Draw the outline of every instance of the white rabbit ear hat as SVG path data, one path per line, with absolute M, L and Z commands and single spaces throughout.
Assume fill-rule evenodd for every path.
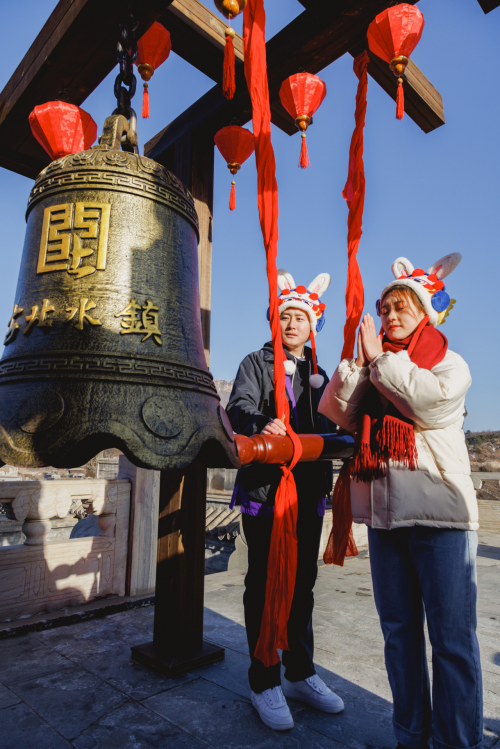
M 428 315 L 430 323 L 434 326 L 443 323 L 457 300 L 451 298 L 445 289 L 445 285 L 442 279 L 449 275 L 463 259 L 460 253 L 455 252 L 447 255 L 435 262 L 426 272 L 420 268 L 415 268 L 409 260 L 403 257 L 397 258 L 392 265 L 392 271 L 396 280 L 388 284 L 382 292 L 381 299 L 395 286 L 408 286 L 417 295 Z M 380 316 L 380 298 L 377 302 L 377 312 Z
M 298 308 L 304 310 L 308 315 L 310 320 L 313 333 L 319 333 L 325 323 L 324 311 L 326 305 L 318 300 L 331 284 L 331 276 L 327 273 L 321 273 L 311 282 L 307 288 L 301 285 L 297 286 L 293 278 L 290 273 L 283 269 L 278 269 L 278 286 L 280 293 L 278 300 L 280 316 L 288 307 Z
M 280 292 L 278 300 L 280 316 L 288 308 L 297 308 L 306 312 L 310 320 L 311 332 L 310 340 L 311 340 L 314 374 L 310 375 L 309 380 L 310 386 L 316 389 L 322 387 L 325 378 L 318 372 L 316 357 L 315 336 L 323 328 L 325 320 L 325 303 L 319 303 L 319 299 L 329 286 L 332 280 L 328 273 L 320 273 L 307 287 L 296 284 L 290 273 L 283 269 L 278 269 L 278 288 Z M 284 364 L 286 374 L 292 376 L 296 368 L 295 363 L 287 359 Z M 269 308 L 266 316 L 270 319 L 270 312 Z

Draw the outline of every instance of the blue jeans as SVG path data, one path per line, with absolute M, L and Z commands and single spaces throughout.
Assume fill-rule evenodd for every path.
M 414 526 L 392 530 L 368 529 L 370 558 L 375 601 L 385 641 L 385 660 L 394 703 L 393 724 L 397 741 L 411 749 L 418 749 L 432 734 L 434 747 L 440 749 L 481 749 L 483 745 L 482 681 L 479 649 L 476 633 L 477 578 L 476 573 L 477 533 L 472 531 Z M 425 615 L 432 647 L 433 678 L 432 705 L 424 635 Z

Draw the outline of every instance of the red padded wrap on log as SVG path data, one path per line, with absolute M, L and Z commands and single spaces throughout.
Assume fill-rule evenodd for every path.
M 297 510 L 297 495 L 292 469 L 301 455 L 301 443 L 289 424 L 289 407 L 285 390 L 285 370 L 281 363 L 284 359 L 279 317 L 277 275 L 278 209 L 278 192 L 275 174 L 275 160 L 271 140 L 271 121 L 266 62 L 265 35 L 265 16 L 263 0 L 249 0 L 244 11 L 244 63 L 246 80 L 252 103 L 256 161 L 258 181 L 258 208 L 267 261 L 267 271 L 269 290 L 270 319 L 275 362 L 274 373 L 275 406 L 277 415 L 285 417 L 287 432 L 294 444 L 294 455 L 290 465 L 281 467 L 282 477 L 276 493 L 274 519 L 268 566 L 265 604 L 259 640 L 254 655 L 268 667 L 279 662 L 277 648 L 288 649 L 287 626 L 294 591 L 297 561 L 297 541 L 296 532 Z
M 367 77 L 368 54 L 365 50 L 361 55 L 355 58 L 353 65 L 353 69 L 359 80 L 356 98 L 355 127 L 350 144 L 348 178 L 342 195 L 347 201 L 349 211 L 348 218 L 348 271 L 346 291 L 346 322 L 344 328 L 344 342 L 341 359 L 352 358 L 354 350 L 355 337 L 364 305 L 364 291 L 362 279 L 357 260 L 357 253 L 362 233 L 362 226 L 365 192 L 365 181 L 363 157 L 363 134 L 366 111 Z

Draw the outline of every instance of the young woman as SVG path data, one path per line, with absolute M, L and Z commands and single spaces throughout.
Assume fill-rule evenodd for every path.
M 478 510 L 463 430 L 464 400 L 471 383 L 469 368 L 459 355 L 449 350 L 447 340 L 436 328 L 453 306 L 441 280 L 457 266 L 462 257 L 456 252 L 438 261 L 426 273 L 401 257 L 392 266 L 396 279 L 385 288 L 377 305 L 384 334 L 379 336 L 372 316 L 365 315 L 359 330 L 357 359 L 342 361 L 323 395 L 319 410 L 342 428 L 357 434 L 357 447 L 351 469 L 351 504 L 355 522 L 367 524 L 374 594 L 385 642 L 385 659 L 394 702 L 393 726 L 399 746 L 419 749 L 432 735 L 434 748 L 479 749 L 482 745 L 482 681 L 476 629 L 476 563 Z M 432 648 L 433 677 L 432 704 L 424 636 L 425 616 Z
M 289 650 L 282 653 L 285 676 L 281 689 L 281 663 L 268 668 L 254 656 L 260 633 L 265 599 L 268 561 L 273 523 L 274 501 L 281 474 L 279 465 L 249 465 L 238 472 L 233 500 L 241 506 L 244 533 L 248 546 L 248 572 L 245 579 L 244 607 L 246 629 L 251 659 L 249 674 L 252 703 L 265 724 L 278 731 L 293 728 L 293 720 L 284 695 L 308 703 L 325 712 L 334 713 L 343 710 L 343 701 L 328 688 L 316 674 L 313 661 L 314 650 L 312 620 L 314 601 L 313 590 L 317 575 L 317 565 L 326 499 L 332 488 L 332 471 L 330 463 L 299 463 L 293 470 L 298 496 L 296 583 L 287 629 Z M 318 374 L 313 374 L 313 353 L 305 344 L 322 326 L 324 305 L 317 300 L 330 284 L 330 275 L 321 273 L 308 287 L 296 286 L 290 274 L 281 269 L 278 273 L 278 284 L 280 291 L 280 317 L 282 340 L 287 359 L 285 363 L 287 393 L 290 404 L 291 426 L 298 433 L 329 433 L 336 427 L 318 413 L 317 407 L 327 381 L 326 373 L 320 367 Z M 275 413 L 273 375 L 275 364 L 272 343 L 267 343 L 262 349 L 247 356 L 240 365 L 227 408 L 227 412 L 235 432 L 249 436 L 259 433 L 276 435 L 287 434 L 284 425 Z

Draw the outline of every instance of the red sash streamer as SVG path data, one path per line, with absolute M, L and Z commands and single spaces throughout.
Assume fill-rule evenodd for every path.
M 362 232 L 362 226 L 365 192 L 365 181 L 363 157 L 363 134 L 366 111 L 367 77 L 367 66 L 369 62 L 369 54 L 365 51 L 354 59 L 353 68 L 359 80 L 356 98 L 355 125 L 350 145 L 348 178 L 342 195 L 347 201 L 349 211 L 348 218 L 348 268 L 346 292 L 346 322 L 344 328 L 344 344 L 341 359 L 352 358 L 354 349 L 355 338 L 364 305 L 364 292 L 362 279 L 357 260 L 357 254 Z
M 297 494 L 292 469 L 300 457 L 302 450 L 300 441 L 291 428 L 289 421 L 289 407 L 285 390 L 285 370 L 281 363 L 285 358 L 283 350 L 279 317 L 277 275 L 278 209 L 278 191 L 275 173 L 275 161 L 271 138 L 271 122 L 266 60 L 265 35 L 265 16 L 263 0 L 249 0 L 244 11 L 244 64 L 246 80 L 252 103 L 253 113 L 253 127 L 258 183 L 258 208 L 267 261 L 267 272 L 269 287 L 270 318 L 274 356 L 274 385 L 276 414 L 283 418 L 294 445 L 294 455 L 289 467 L 282 467 L 282 477 L 276 493 L 274 519 L 269 557 L 265 604 L 259 640 L 254 655 L 268 667 L 279 662 L 277 648 L 288 649 L 287 636 L 287 624 L 294 591 L 297 561 L 296 521 L 297 517 Z

